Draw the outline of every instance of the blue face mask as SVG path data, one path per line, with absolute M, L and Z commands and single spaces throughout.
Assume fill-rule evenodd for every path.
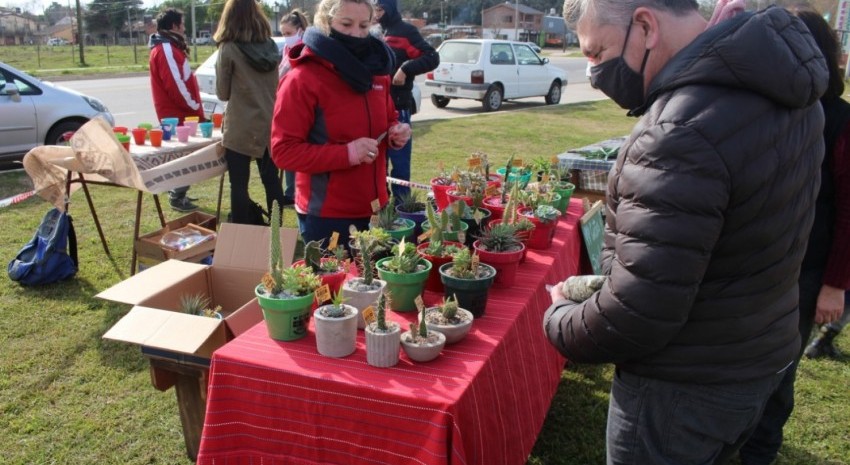
M 650 50 L 646 50 L 639 73 L 630 68 L 623 57 L 628 40 L 632 24 L 630 20 L 621 56 L 609 60 L 591 68 L 590 82 L 592 87 L 600 90 L 608 96 L 623 109 L 632 110 L 642 105 L 645 101 L 644 90 L 644 73 Z

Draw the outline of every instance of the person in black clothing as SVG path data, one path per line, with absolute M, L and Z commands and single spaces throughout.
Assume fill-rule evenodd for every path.
M 421 35 L 416 27 L 402 20 L 397 4 L 397 0 L 376 0 L 376 16 L 383 31 L 385 40 L 395 54 L 395 63 L 396 67 L 393 71 L 391 94 L 399 114 L 399 122 L 409 124 L 416 110 L 412 92 L 415 77 L 435 69 L 439 64 L 439 56 L 436 51 Z M 392 166 L 390 176 L 397 179 L 409 180 L 412 149 L 412 137 L 403 148 L 388 150 L 388 159 Z M 409 187 L 392 184 L 392 193 L 396 203 L 410 192 Z

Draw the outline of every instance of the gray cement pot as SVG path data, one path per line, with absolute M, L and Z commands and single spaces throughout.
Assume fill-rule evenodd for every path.
M 343 284 L 342 291 L 346 304 L 358 309 L 357 324 L 357 328 L 361 329 L 365 328 L 365 321 L 361 313 L 370 305 L 377 309 L 376 303 L 378 298 L 383 291 L 386 285 L 385 281 L 374 279 L 372 284 L 378 286 L 374 289 L 363 289 L 362 278 L 354 278 L 347 281 Z
M 444 344 L 453 344 L 458 342 L 464 338 L 471 329 L 474 318 L 471 312 L 462 308 L 458 308 L 457 312 L 462 313 L 466 315 L 466 319 L 458 324 L 447 324 L 447 325 L 429 322 L 426 316 L 426 325 L 429 330 L 435 330 L 444 334 L 446 340 Z M 439 308 L 435 307 L 431 307 L 425 311 L 428 312 L 434 311 L 439 312 Z
M 388 322 L 389 332 L 385 333 L 375 331 L 376 323 L 371 324 L 365 328 L 367 363 L 373 366 L 382 368 L 395 366 L 399 361 L 400 339 L 401 332 L 400 327 L 397 323 Z
M 437 331 L 429 330 L 430 333 L 437 335 L 437 341 L 433 343 L 415 343 L 406 341 L 410 338 L 410 331 L 405 331 L 401 336 L 401 344 L 409 359 L 419 362 L 427 362 L 436 358 L 441 352 L 446 342 L 445 335 Z
M 329 306 L 319 307 L 313 314 L 314 317 L 317 349 L 320 354 L 329 357 L 339 358 L 347 356 L 354 352 L 356 347 L 357 323 L 358 310 L 354 307 L 344 304 L 346 311 L 345 316 L 338 318 L 327 317 L 322 314 L 323 309 Z

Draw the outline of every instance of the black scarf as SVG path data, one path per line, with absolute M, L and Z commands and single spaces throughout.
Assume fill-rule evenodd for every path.
M 184 52 L 188 57 L 189 49 L 184 36 L 178 33 L 166 30 L 158 30 L 157 33 L 151 36 L 150 43 L 151 48 L 159 43 L 162 43 L 166 41 L 171 42 L 173 46 Z
M 371 36 L 362 39 L 348 36 L 333 30 L 330 37 L 313 27 L 306 29 L 303 39 L 304 44 L 322 58 L 332 63 L 337 71 L 343 79 L 355 92 L 366 93 L 372 88 L 372 76 L 389 75 L 393 68 L 393 55 L 390 49 L 380 40 Z

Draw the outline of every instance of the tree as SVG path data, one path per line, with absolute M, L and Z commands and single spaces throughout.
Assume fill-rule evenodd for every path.
M 54 2 L 44 9 L 44 16 L 49 25 L 54 25 L 61 19 L 66 17 L 73 16 L 73 12 L 67 6 L 64 6 L 54 1 Z
M 94 0 L 89 5 L 88 9 L 85 14 L 85 23 L 87 32 L 92 33 L 110 33 L 115 37 L 120 36 L 122 31 L 128 31 L 129 38 L 129 22 L 134 21 L 141 17 L 139 5 L 143 4 L 141 0 Z

